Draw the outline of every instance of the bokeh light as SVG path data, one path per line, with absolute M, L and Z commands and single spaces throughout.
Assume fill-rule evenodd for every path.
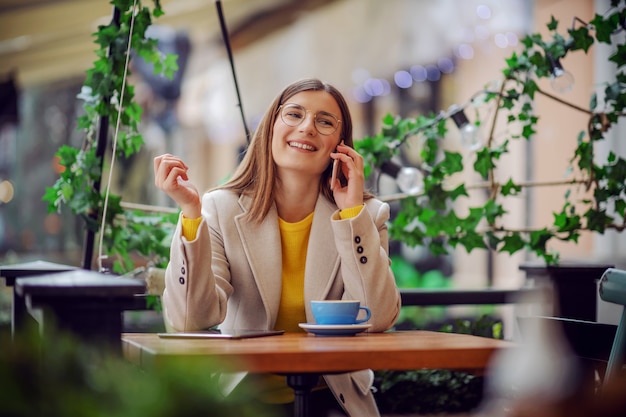
M 476 13 L 478 17 L 484 20 L 487 20 L 491 18 L 491 10 L 488 6 L 484 5 L 478 5 L 476 9 Z
M 4 180 L 0 182 L 0 202 L 3 203 L 8 203 L 13 199 L 14 195 L 14 189 L 13 185 L 10 181 L 6 180 Z
M 412 87 L 413 81 L 411 74 L 407 71 L 401 70 L 402 71 L 397 71 L 394 75 L 394 81 L 397 86 L 404 89 Z
M 427 77 L 427 72 L 425 67 L 420 65 L 415 65 L 410 68 L 410 73 L 413 78 L 416 82 L 422 82 L 426 81 Z
M 441 72 L 445 74 L 449 74 L 453 72 L 454 70 L 454 65 L 453 60 L 447 57 L 443 57 L 438 60 L 437 66 Z
M 474 50 L 472 46 L 468 44 L 461 44 L 456 48 L 455 53 L 459 58 L 466 59 L 468 60 L 473 58 L 474 56 Z

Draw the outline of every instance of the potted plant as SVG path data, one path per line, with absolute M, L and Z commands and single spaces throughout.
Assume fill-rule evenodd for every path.
M 512 254 L 522 250 L 531 251 L 550 265 L 559 264 L 559 255 L 547 245 L 554 240 L 577 242 L 582 231 L 604 232 L 610 229 L 621 231 L 626 227 L 626 161 L 611 151 L 604 161 L 598 161 L 594 147 L 625 114 L 626 96 L 626 45 L 622 37 L 612 35 L 624 30 L 626 17 L 625 1 L 613 0 L 611 10 L 603 15 L 596 15 L 590 22 L 568 29 L 566 36 L 558 33 L 558 21 L 553 18 L 547 25 L 552 38 L 544 40 L 539 33 L 527 35 L 522 41 L 522 49 L 507 58 L 500 89 L 486 88 L 478 92 L 467 105 L 452 108 L 447 112 L 414 118 L 402 118 L 388 115 L 384 118 L 382 131 L 355 143 L 366 162 L 366 174 L 385 172 L 397 175 L 405 175 L 393 161 L 409 138 L 419 134 L 422 139 L 420 153 L 421 165 L 413 169 L 415 178 L 424 178 L 412 192 L 392 196 L 400 201 L 399 212 L 390 226 L 390 237 L 411 246 L 424 245 L 435 255 L 449 253 L 456 247 L 463 247 L 469 252 L 477 248 Z M 509 151 L 511 142 L 517 140 L 532 140 L 540 115 L 534 113 L 532 103 L 539 94 L 586 112 L 589 116 L 588 129 L 578 134 L 576 148 L 570 158 L 571 176 L 562 183 L 586 190 L 588 196 L 576 201 L 570 190 L 565 194 L 562 208 L 553 214 L 553 225 L 531 230 L 508 228 L 504 220 L 506 213 L 503 202 L 507 197 L 518 195 L 528 184 L 513 178 L 498 182 L 495 174 L 501 157 Z M 614 51 L 609 60 L 617 66 L 615 79 L 606 81 L 603 102 L 599 101 L 595 93 L 590 96 L 588 110 L 565 101 L 541 89 L 536 80 L 556 76 L 563 72 L 560 60 L 569 54 L 587 52 L 594 43 L 610 44 Z M 450 180 L 463 170 L 467 162 L 461 153 L 444 147 L 441 139 L 446 136 L 449 124 L 453 121 L 464 130 L 475 128 L 480 121 L 469 123 L 463 109 L 479 100 L 496 106 L 488 137 L 482 147 L 470 144 L 473 149 L 471 165 L 478 177 L 484 179 L 481 184 L 456 183 Z M 494 137 L 495 119 L 503 112 L 506 116 L 506 124 L 517 127 L 518 133 L 511 133 L 503 140 L 497 141 Z M 467 202 L 470 189 L 485 189 L 486 198 L 484 203 L 467 207 L 464 216 L 457 211 L 458 203 Z

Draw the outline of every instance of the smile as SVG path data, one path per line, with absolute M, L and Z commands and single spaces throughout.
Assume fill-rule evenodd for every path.
M 288 145 L 291 147 L 297 148 L 310 151 L 316 151 L 317 149 L 311 145 L 303 143 L 297 142 L 288 142 Z

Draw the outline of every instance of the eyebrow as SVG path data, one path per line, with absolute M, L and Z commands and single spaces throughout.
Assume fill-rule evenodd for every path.
M 284 103 L 282 106 L 286 107 L 289 106 L 295 106 L 303 109 L 307 111 L 311 111 L 300 104 L 287 102 L 288 103 Z M 332 113 L 322 110 L 319 111 L 314 113 L 315 114 L 321 114 L 328 115 L 333 117 L 339 121 L 341 121 L 341 119 Z
M 337 120 L 341 120 L 339 118 L 332 113 L 324 111 L 320 111 L 316 113 L 319 114 L 323 114 L 335 117 Z

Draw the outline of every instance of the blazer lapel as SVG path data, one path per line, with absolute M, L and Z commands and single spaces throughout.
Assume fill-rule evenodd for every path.
M 304 294 L 308 310 L 308 300 L 325 299 L 331 285 L 331 281 L 335 278 L 339 265 L 339 257 L 334 240 L 334 236 L 330 220 L 331 216 L 337 210 L 321 193 L 317 199 L 313 221 L 310 235 L 305 268 L 304 289 Z
M 234 220 L 238 230 L 244 251 L 265 308 L 267 316 L 270 321 L 267 325 L 273 325 L 277 316 L 281 291 L 282 263 L 281 240 L 278 224 L 278 218 L 275 206 L 272 207 L 263 222 L 259 224 L 247 221 L 245 217 L 251 203 L 251 198 L 241 195 L 239 202 L 243 210 L 242 214 L 236 216 Z

